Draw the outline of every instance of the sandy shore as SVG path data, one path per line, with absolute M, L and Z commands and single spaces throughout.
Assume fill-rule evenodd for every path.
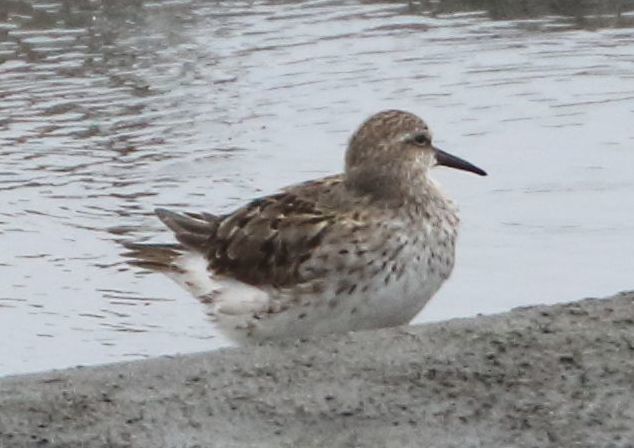
M 564 305 L 524 308 L 500 315 L 355 334 L 273 346 L 229 350 L 0 379 L 0 447 L 44 446 L 69 447 L 442 447 L 634 447 L 634 291 L 603 300 L 589 299 Z

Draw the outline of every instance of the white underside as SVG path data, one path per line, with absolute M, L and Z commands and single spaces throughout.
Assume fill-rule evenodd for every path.
M 209 303 L 212 307 L 214 314 L 223 314 L 234 316 L 253 314 L 266 308 L 269 301 L 269 294 L 260 289 L 236 280 L 211 275 L 207 268 L 207 261 L 198 253 L 188 252 L 180 257 L 176 263 L 183 273 L 175 272 L 167 273 L 171 278 L 197 298 Z
M 408 323 L 424 306 L 440 287 L 444 279 L 428 271 L 425 255 L 421 263 L 414 263 L 417 248 L 411 247 L 396 262 L 406 263 L 407 268 L 398 280 L 393 278 L 386 286 L 384 276 L 378 276 L 358 286 L 355 292 L 338 296 L 335 294 L 336 282 L 332 282 L 331 289 L 316 295 L 310 295 L 302 298 L 301 302 L 291 301 L 286 291 L 261 289 L 226 277 L 210 275 L 203 257 L 194 253 L 184 254 L 177 262 L 183 273 L 171 272 L 170 277 L 196 297 L 208 307 L 208 313 L 224 333 L 239 342 L 285 337 L 293 337 L 395 326 Z

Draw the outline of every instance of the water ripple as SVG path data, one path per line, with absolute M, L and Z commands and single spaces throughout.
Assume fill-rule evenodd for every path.
M 0 374 L 209 348 L 223 345 L 196 302 L 162 277 L 142 274 L 122 263 L 120 241 L 170 238 L 150 212 L 156 205 L 225 212 L 253 196 L 269 192 L 285 184 L 340 171 L 343 150 L 350 132 L 366 115 L 388 106 L 409 109 L 424 115 L 435 130 L 439 143 L 479 162 L 492 174 L 486 182 L 440 172 L 443 183 L 460 204 L 465 218 L 458 267 L 451 281 L 421 316 L 426 320 L 501 310 L 534 302 L 605 294 L 631 286 L 631 216 L 633 115 L 634 2 L 478 2 L 457 0 L 427 1 L 283 1 L 209 2 L 198 0 L 111 2 L 44 0 L 0 2 L 0 245 L 0 276 L 0 334 L 14 343 L 0 349 Z

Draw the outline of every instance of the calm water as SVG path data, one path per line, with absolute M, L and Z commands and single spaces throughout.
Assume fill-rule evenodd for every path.
M 163 276 L 143 274 L 122 264 L 120 240 L 170 239 L 150 211 L 157 206 L 226 212 L 248 199 L 294 182 L 340 171 L 347 136 L 367 115 L 385 108 L 401 108 L 421 114 L 432 126 L 439 146 L 471 160 L 489 171 L 488 179 L 439 169 L 436 175 L 462 208 L 463 225 L 455 274 L 417 320 L 425 321 L 503 311 L 522 304 L 548 303 L 609 294 L 634 287 L 634 17 L 634 2 L 539 2 L 518 12 L 513 1 L 334 2 L 234 1 L 106 2 L 87 0 L 12 2 L 0 1 L 0 340 L 0 374 L 5 374 L 208 349 L 228 344 L 206 320 L 198 303 Z M 551 9 L 550 3 L 564 3 L 563 9 Z

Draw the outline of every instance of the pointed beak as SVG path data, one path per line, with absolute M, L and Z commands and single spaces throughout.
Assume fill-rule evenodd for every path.
M 437 163 L 439 165 L 445 166 L 457 169 L 471 172 L 482 176 L 486 176 L 487 174 L 485 171 L 474 165 L 460 158 L 448 153 L 443 151 L 436 147 L 434 147 Z

